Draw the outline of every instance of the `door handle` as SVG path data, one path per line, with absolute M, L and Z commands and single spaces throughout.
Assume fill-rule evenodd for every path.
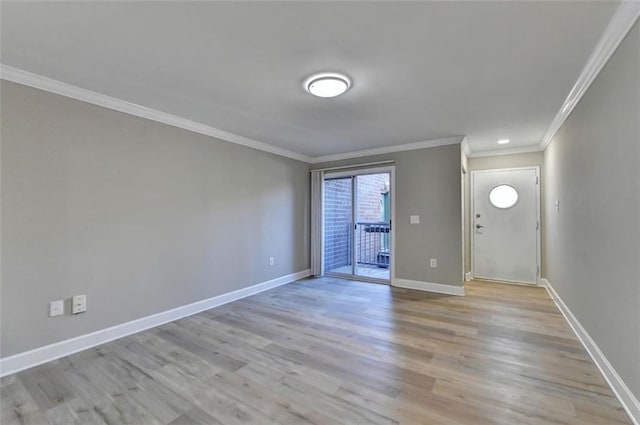
M 475 225 L 476 229 L 480 229 L 485 227 L 485 226 L 478 224 Z

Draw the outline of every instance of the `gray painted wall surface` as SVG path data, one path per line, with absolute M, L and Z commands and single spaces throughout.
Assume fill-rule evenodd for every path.
M 469 170 L 481 170 L 507 168 L 512 168 L 534 166 L 538 166 L 542 167 L 544 156 L 543 152 L 532 152 L 528 153 L 505 155 L 484 157 L 468 158 L 468 166 Z
M 295 161 L 4 81 L 2 85 L 2 357 L 97 330 L 309 268 L 309 165 Z M 88 294 L 88 312 L 82 315 L 47 318 L 49 301 L 68 298 L 76 294 Z M 268 267 L 268 256 L 275 256 L 275 266 Z
M 471 198 L 470 177 L 471 171 L 507 168 L 513 168 L 533 166 L 539 166 L 542 174 L 544 157 L 543 152 L 533 152 L 528 153 L 505 155 L 484 157 L 468 158 L 468 172 L 465 176 L 465 229 L 467 229 L 464 239 L 465 251 L 465 272 L 471 272 L 471 239 L 470 232 L 474 230 L 471 227 Z M 541 185 L 541 205 L 544 201 L 544 187 Z
M 640 170 L 638 163 L 640 154 L 640 22 L 636 24 L 569 117 L 545 152 L 546 218 L 546 277 L 597 344 L 636 396 L 640 399 Z M 560 201 L 560 210 L 556 211 L 554 205 L 556 199 Z
M 388 160 L 395 160 L 396 221 L 393 225 L 395 230 L 396 244 L 396 278 L 460 286 L 462 286 L 462 258 L 461 179 L 460 174 L 461 160 L 460 145 L 452 145 L 366 157 L 313 165 L 312 169 Z M 420 224 L 409 224 L 409 215 L 420 215 L 421 220 Z M 437 258 L 439 267 L 433 269 L 429 267 L 429 258 Z

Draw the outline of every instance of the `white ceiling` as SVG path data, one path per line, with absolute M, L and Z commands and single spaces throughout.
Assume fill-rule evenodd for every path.
M 1 63 L 172 114 L 308 156 L 319 156 L 461 135 L 465 135 L 473 152 L 495 150 L 497 139 L 510 138 L 509 149 L 537 146 L 576 80 L 619 2 L 481 2 L 168 2 L 2 3 Z M 333 99 L 313 98 L 301 88 L 305 78 L 317 71 L 342 71 L 353 79 L 353 88 L 344 95 Z

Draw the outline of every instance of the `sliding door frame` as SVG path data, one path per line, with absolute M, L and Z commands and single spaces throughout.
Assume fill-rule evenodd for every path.
M 329 171 L 325 172 L 323 179 L 323 186 L 325 180 L 350 177 L 352 178 L 352 210 L 351 215 L 353 220 L 357 220 L 357 187 L 355 177 L 365 175 L 389 173 L 389 178 L 390 198 L 389 202 L 391 210 L 390 219 L 390 240 L 391 250 L 389 268 L 389 279 L 379 279 L 356 275 L 355 270 L 357 266 L 356 248 L 353 224 L 351 226 L 350 233 L 352 266 L 352 274 L 333 273 L 329 272 L 324 274 L 330 276 L 346 278 L 354 280 L 391 285 L 395 278 L 395 259 L 396 255 L 395 230 L 396 225 L 395 182 L 395 166 L 384 166 L 356 169 Z M 324 240 L 324 219 L 322 225 L 323 242 Z M 324 242 L 322 248 L 322 255 L 324 260 Z M 323 191 L 323 209 L 324 207 L 324 189 Z

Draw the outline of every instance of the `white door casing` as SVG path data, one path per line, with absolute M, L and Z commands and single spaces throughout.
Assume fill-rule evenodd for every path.
M 471 177 L 472 203 L 471 213 L 472 259 L 472 271 L 475 278 L 534 284 L 538 283 L 540 268 L 539 168 L 539 167 L 525 167 L 527 168 L 473 171 Z M 492 203 L 490 196 L 495 187 L 494 196 L 502 190 L 517 194 L 517 199 L 513 205 L 509 202 L 500 206 L 500 200 L 509 201 L 509 193 L 504 199 L 496 195 Z

